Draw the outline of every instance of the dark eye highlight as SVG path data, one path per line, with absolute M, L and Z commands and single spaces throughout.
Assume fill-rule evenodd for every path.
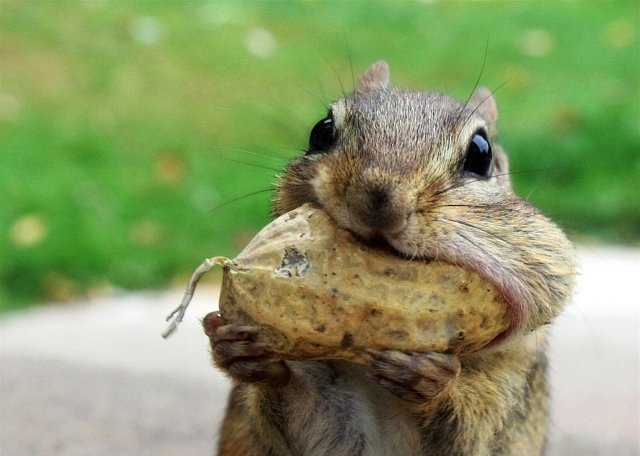
M 332 111 L 329 111 L 328 115 L 314 126 L 310 134 L 309 141 L 309 147 L 306 153 L 307 155 L 328 152 L 334 145 L 336 136 L 333 115 Z
M 463 170 L 484 177 L 488 177 L 491 171 L 492 155 L 491 147 L 485 132 L 481 130 L 473 134 L 467 149 Z

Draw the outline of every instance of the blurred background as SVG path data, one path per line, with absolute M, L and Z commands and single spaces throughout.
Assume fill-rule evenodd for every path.
M 268 219 L 272 185 L 277 172 L 306 146 L 309 130 L 326 112 L 326 104 L 352 88 L 353 81 L 367 65 L 383 57 L 390 62 L 393 83 L 413 88 L 445 91 L 465 100 L 479 75 L 481 84 L 497 90 L 501 141 L 511 156 L 516 190 L 560 223 L 580 242 L 624 243 L 637 245 L 640 238 L 640 94 L 640 52 L 636 1 L 508 2 L 418 1 L 413 2 L 255 1 L 120 2 L 103 0 L 46 2 L 3 0 L 0 5 L 0 310 L 42 302 L 69 301 L 125 289 L 155 289 L 183 283 L 204 256 L 235 254 Z
M 636 282 L 640 272 L 640 6 L 637 1 L 234 1 L 0 0 L 0 452 L 3 456 L 56 455 L 70 456 L 212 454 L 230 383 L 211 363 L 199 319 L 216 306 L 216 275 L 204 279 L 178 333 L 166 342 L 160 337 L 166 313 L 178 303 L 189 275 L 206 256 L 234 256 L 268 220 L 275 175 L 306 147 L 311 127 L 326 114 L 326 104 L 352 89 L 354 80 L 369 64 L 384 57 L 390 64 L 395 85 L 441 91 L 466 100 L 477 80 L 497 92 L 500 141 L 510 154 L 515 190 L 564 226 L 578 246 L 577 294 L 552 329 L 550 376 L 553 396 L 549 456 L 640 456 L 640 312 Z

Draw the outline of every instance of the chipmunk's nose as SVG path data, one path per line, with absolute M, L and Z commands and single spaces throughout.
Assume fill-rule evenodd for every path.
M 403 198 L 398 195 L 398 192 L 380 185 L 373 186 L 366 186 L 360 189 L 358 197 L 351 199 L 355 203 L 350 205 L 350 209 L 352 216 L 356 218 L 358 224 L 367 231 L 374 233 L 385 234 L 398 232 L 407 224 L 407 217 L 406 204 Z

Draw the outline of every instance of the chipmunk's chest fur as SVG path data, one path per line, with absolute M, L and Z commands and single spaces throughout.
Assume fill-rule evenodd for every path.
M 513 352 L 470 361 L 462 370 L 457 380 L 456 393 L 446 400 L 418 410 L 390 393 L 371 378 L 371 372 L 364 367 L 345 361 L 292 362 L 292 367 L 302 382 L 285 390 L 270 393 L 242 385 L 248 413 L 260 412 L 252 417 L 244 415 L 243 419 L 251 422 L 256 436 L 266 447 L 254 454 L 322 456 L 337 455 L 379 456 L 412 455 L 446 456 L 481 456 L 539 454 L 543 445 L 547 414 L 546 358 L 541 350 L 535 353 L 518 349 Z
M 346 455 L 379 456 L 384 455 L 401 455 L 410 456 L 423 454 L 421 442 L 421 431 L 418 417 L 411 415 L 402 401 L 374 382 L 361 366 L 344 361 L 321 361 L 309 363 L 300 363 L 293 367 L 305 372 L 305 378 L 312 380 L 298 391 L 294 401 L 278 401 L 279 415 L 285 417 L 286 423 L 279 431 L 283 436 L 283 446 L 274 453 L 311 456 Z M 270 402 L 267 406 L 271 408 L 275 405 Z

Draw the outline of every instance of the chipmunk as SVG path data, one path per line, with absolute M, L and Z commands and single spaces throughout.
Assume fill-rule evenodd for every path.
M 210 313 L 203 321 L 215 364 L 232 378 L 234 385 L 219 438 L 218 455 L 466 455 L 537 455 L 543 453 L 548 417 L 546 327 L 561 311 L 572 290 L 575 268 L 574 249 L 558 226 L 512 192 L 506 154 L 495 141 L 497 109 L 492 93 L 486 88 L 477 89 L 465 104 L 440 93 L 414 91 L 390 86 L 388 65 L 382 60 L 369 67 L 359 79 L 352 94 L 332 104 L 326 117 L 312 128 L 307 153 L 291 162 L 278 182 L 273 210 L 275 217 L 309 202 L 327 212 L 338 225 L 366 241 L 373 241 L 400 256 L 443 261 L 473 270 L 499 289 L 508 304 L 512 323 L 509 331 L 488 347 L 460 359 L 452 354 L 368 350 L 366 366 L 342 360 L 288 361 L 268 357 L 263 343 L 253 340 L 261 328 L 226 324 L 219 313 Z

